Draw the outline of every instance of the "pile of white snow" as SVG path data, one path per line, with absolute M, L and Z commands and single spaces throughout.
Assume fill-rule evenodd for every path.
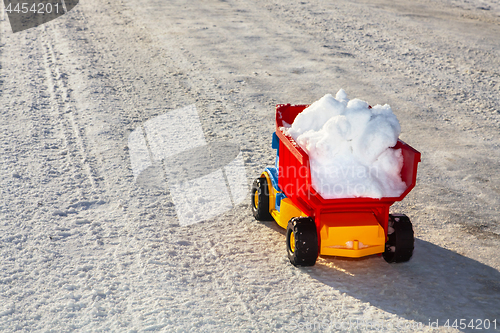
M 388 197 L 396 197 L 402 194 L 407 187 L 400 177 L 403 160 L 401 149 L 391 149 L 397 142 L 400 132 L 400 124 L 389 105 L 377 105 L 372 108 L 364 101 L 358 99 L 348 100 L 345 91 L 340 89 L 335 98 L 329 93 L 308 107 L 296 117 L 288 132 L 294 139 L 308 154 L 310 158 L 312 185 L 325 199 L 338 198 L 367 197 L 375 198 Z

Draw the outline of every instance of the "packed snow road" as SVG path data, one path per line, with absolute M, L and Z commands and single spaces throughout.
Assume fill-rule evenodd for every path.
M 391 1 L 387 0 L 323 1 L 274 0 L 136 1 L 107 2 L 82 0 L 71 12 L 45 25 L 13 34 L 4 10 L 0 14 L 0 189 L 0 330 L 7 332 L 113 331 L 117 332 L 362 331 L 475 331 L 480 328 L 500 332 L 500 231 L 498 212 L 500 189 L 498 162 L 500 158 L 500 6 L 497 1 Z M 341 89 L 372 104 L 390 104 L 402 126 L 401 138 L 423 153 L 416 188 L 392 210 L 411 216 L 417 239 L 411 262 L 391 266 L 376 256 L 357 260 L 323 257 L 311 268 L 293 268 L 286 256 L 283 231 L 273 223 L 258 223 L 251 217 L 248 195 L 237 186 L 220 189 L 233 181 L 226 163 L 235 161 L 247 184 L 275 159 L 270 145 L 274 124 L 274 106 L 278 103 L 309 103 Z M 221 162 L 223 182 L 212 181 L 213 193 L 199 193 L 192 207 L 207 207 L 203 197 L 221 193 L 217 212 L 206 208 L 207 221 L 195 223 L 201 214 L 179 215 L 180 197 L 189 199 L 190 188 L 180 188 L 161 170 L 171 151 L 156 156 L 151 138 L 184 143 L 200 154 L 205 143 Z M 191 112 L 193 122 L 166 125 L 160 120 Z M 141 155 L 141 143 L 148 138 L 151 155 Z M 194 175 L 179 167 L 178 173 Z

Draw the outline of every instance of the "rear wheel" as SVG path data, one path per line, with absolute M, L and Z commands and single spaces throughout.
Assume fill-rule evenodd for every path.
M 286 240 L 287 253 L 290 261 L 294 266 L 313 266 L 317 260 L 318 254 L 318 242 L 316 226 L 313 219 L 308 217 L 295 217 L 290 220 L 287 227 Z
M 396 215 L 389 215 L 388 236 L 388 240 L 386 244 L 386 248 L 383 256 L 386 261 L 390 263 L 397 263 L 409 261 L 412 256 L 414 248 L 414 234 L 411 222 L 407 216 L 402 214 Z
M 269 211 L 269 192 L 267 180 L 266 178 L 257 178 L 253 183 L 251 191 L 251 202 L 252 212 L 256 220 L 269 221 L 273 219 Z

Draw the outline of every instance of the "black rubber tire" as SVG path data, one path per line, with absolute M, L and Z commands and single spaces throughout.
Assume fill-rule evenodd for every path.
M 390 234 L 388 234 L 388 240 L 386 244 L 386 248 L 383 254 L 384 259 L 389 263 L 400 263 L 409 261 L 412 256 L 414 248 L 414 233 L 410 219 L 405 215 L 389 215 L 389 224 L 395 230 Z
M 256 220 L 265 221 L 269 221 L 273 220 L 272 216 L 269 210 L 269 193 L 268 184 L 266 178 L 256 178 L 252 185 L 251 192 L 251 201 L 252 213 Z M 257 198 L 258 202 L 256 202 L 256 192 L 257 194 Z
M 317 260 L 319 247 L 316 226 L 313 219 L 309 217 L 295 217 L 290 220 L 287 227 L 286 238 L 286 245 L 288 257 L 291 263 L 295 266 L 313 266 Z M 294 250 L 292 247 L 292 232 L 294 239 Z

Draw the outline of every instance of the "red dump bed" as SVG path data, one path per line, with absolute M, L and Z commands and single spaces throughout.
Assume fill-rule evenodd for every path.
M 276 134 L 280 140 L 279 149 L 279 187 L 294 204 L 309 216 L 318 216 L 323 213 L 348 211 L 372 211 L 377 217 L 382 226 L 386 229 L 389 206 L 396 201 L 400 201 L 412 190 L 416 183 L 417 167 L 420 160 L 420 153 L 399 139 L 394 149 L 401 149 L 404 161 L 401 173 L 402 180 L 406 183 L 407 189 L 398 197 L 385 197 L 377 199 L 363 197 L 353 198 L 324 199 L 311 185 L 311 175 L 308 155 L 294 140 L 291 136 L 285 134 L 283 128 L 291 125 L 298 114 L 304 110 L 308 105 L 299 105 L 281 104 L 276 106 Z

